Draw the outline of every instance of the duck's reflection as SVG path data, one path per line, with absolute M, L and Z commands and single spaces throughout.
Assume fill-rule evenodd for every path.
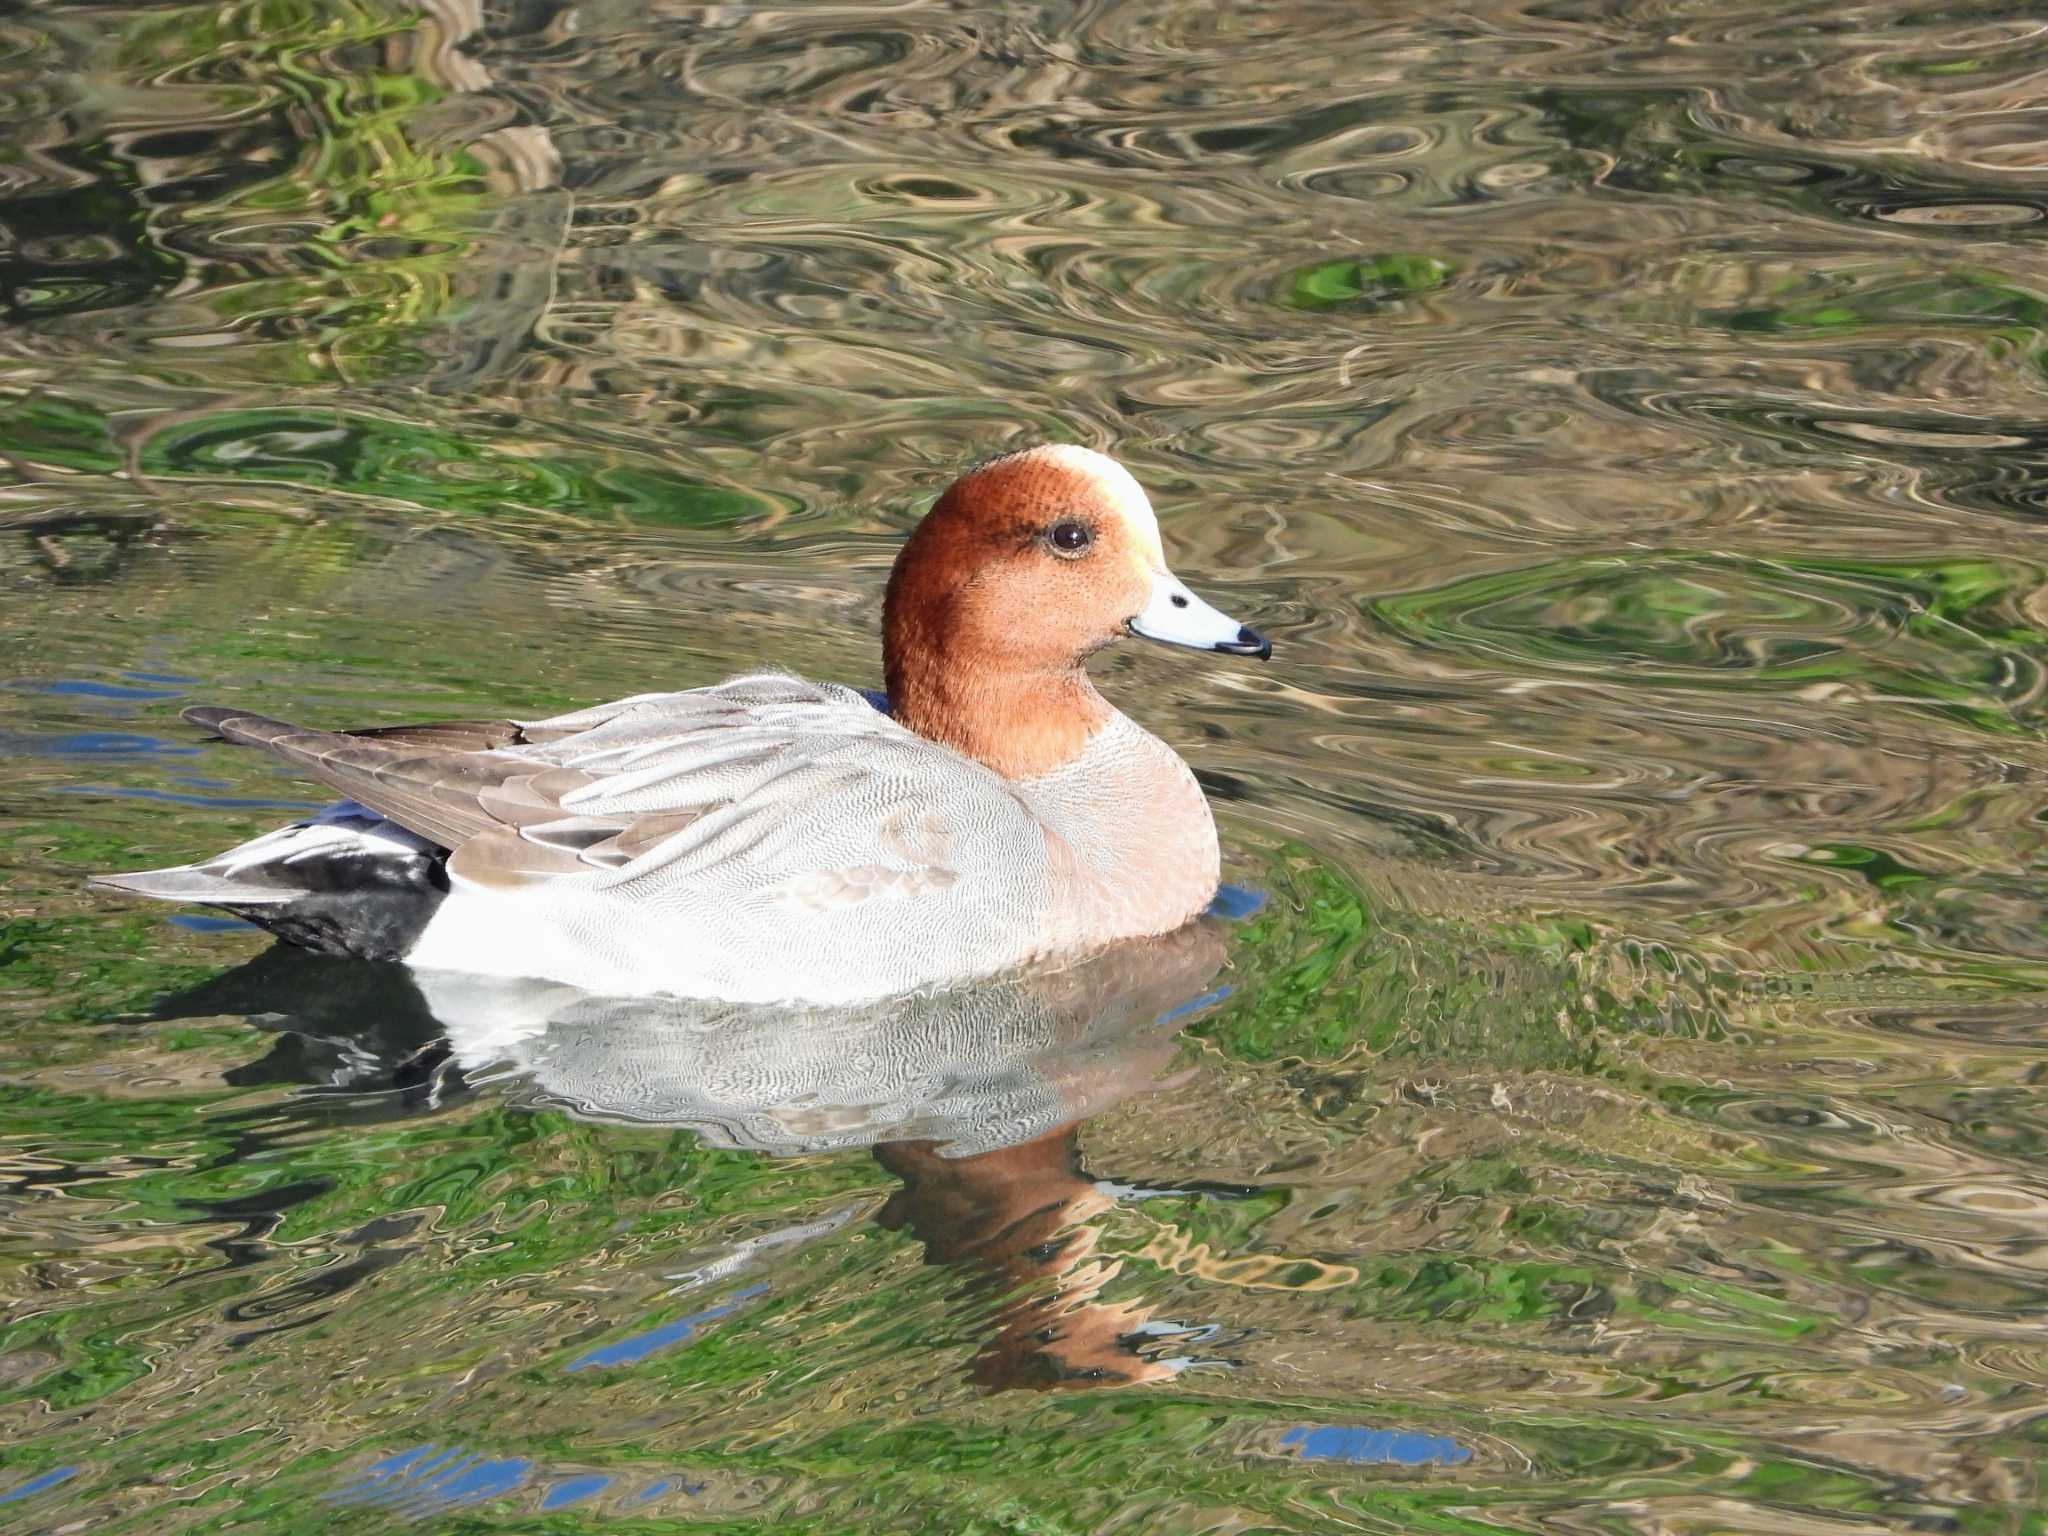
M 1098 1219 L 1115 1200 L 1079 1166 L 1079 1123 L 1166 1078 L 1180 1024 L 1205 1002 L 1225 951 L 1216 927 L 1203 921 L 1162 939 L 1122 946 L 1065 969 L 860 1008 L 768 1009 L 687 1000 L 598 998 L 563 987 L 326 961 L 281 948 L 162 1006 L 161 1017 L 243 1013 L 286 1031 L 270 1057 L 235 1074 L 242 1081 L 297 1079 L 348 1089 L 393 1088 L 414 1103 L 435 1103 L 478 1074 L 522 1077 L 537 1094 L 584 1117 L 688 1128 L 711 1144 L 783 1156 L 865 1146 L 903 1184 L 880 1212 L 881 1225 L 915 1235 L 930 1262 L 966 1271 L 995 1314 L 971 1374 L 989 1389 L 1123 1386 L 1171 1376 L 1179 1362 L 1158 1357 L 1178 1328 L 1153 1321 L 1146 1303 L 1101 1299 L 1118 1265 L 1097 1255 Z
M 991 1388 L 1084 1388 L 1135 1384 L 1170 1377 L 1179 1362 L 1149 1358 L 1139 1348 L 1156 1333 L 1149 1305 L 1099 1300 L 1100 1289 L 1118 1272 L 1116 1263 L 1095 1258 L 1097 1230 L 1089 1221 L 1109 1209 L 1114 1200 L 1079 1169 L 1076 1126 L 1070 1124 L 1021 1144 L 962 1158 L 948 1157 L 932 1142 L 891 1142 L 875 1146 L 876 1160 L 904 1182 L 878 1218 L 888 1228 L 906 1228 L 923 1242 L 928 1262 L 980 1271 L 1000 1299 L 993 1333 L 974 1360 L 972 1379 Z

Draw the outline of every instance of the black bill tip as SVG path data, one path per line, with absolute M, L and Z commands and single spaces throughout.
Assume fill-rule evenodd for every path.
M 1272 648 L 1270 641 L 1248 627 L 1241 626 L 1237 637 L 1234 641 L 1219 642 L 1213 647 L 1216 651 L 1237 655 L 1252 656 L 1263 661 L 1270 659 Z

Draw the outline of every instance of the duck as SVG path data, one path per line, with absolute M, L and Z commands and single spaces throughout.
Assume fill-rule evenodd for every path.
M 312 951 L 436 971 L 553 981 L 598 995 L 699 997 L 740 1004 L 844 1005 L 960 984 L 1176 931 L 1206 910 L 1220 885 L 1220 851 L 1212 813 L 1191 768 L 1170 746 L 1109 704 L 1086 673 L 1088 658 L 1127 635 L 1197 651 L 1269 659 L 1271 643 L 1191 592 L 1168 568 L 1155 512 L 1139 482 L 1111 456 L 1073 444 L 1043 444 L 969 468 L 939 497 L 897 554 L 882 601 L 883 693 L 761 670 L 699 688 L 645 694 L 538 720 L 452 720 L 351 730 L 312 729 L 229 707 L 190 707 L 183 718 L 231 744 L 260 747 L 346 799 L 196 864 L 92 877 L 105 891 L 218 908 Z

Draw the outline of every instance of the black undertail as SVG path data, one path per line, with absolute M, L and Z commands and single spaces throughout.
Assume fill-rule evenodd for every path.
M 265 929 L 287 943 L 323 955 L 375 961 L 400 960 L 409 952 L 449 891 L 445 851 L 437 849 L 398 857 L 387 854 L 343 853 L 293 861 L 293 883 L 305 892 L 286 903 L 239 904 L 215 903 L 218 908 Z

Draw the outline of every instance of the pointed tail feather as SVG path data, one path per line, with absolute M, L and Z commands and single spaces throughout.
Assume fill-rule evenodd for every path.
M 275 885 L 238 880 L 200 864 L 150 870 L 93 875 L 87 880 L 90 886 L 163 901 L 217 905 L 259 905 L 287 903 L 302 893 Z

